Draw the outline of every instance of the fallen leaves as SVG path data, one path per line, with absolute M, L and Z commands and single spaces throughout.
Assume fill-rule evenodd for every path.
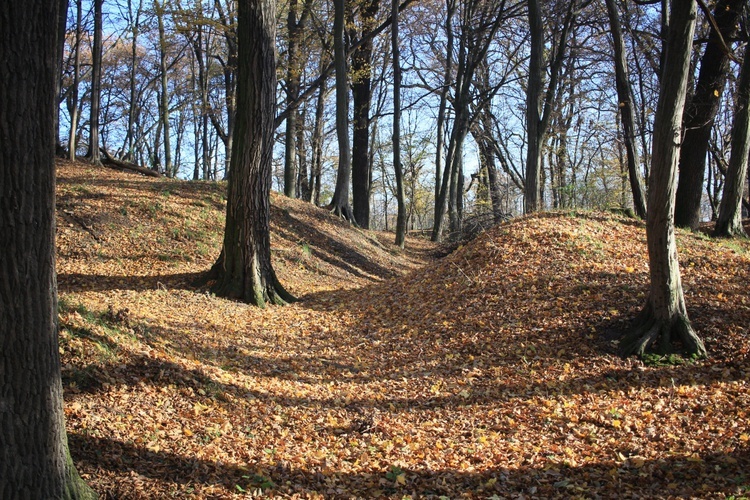
M 655 359 L 649 364 L 615 357 L 615 346 L 601 334 L 624 327 L 644 302 L 648 275 L 644 228 L 632 221 L 600 213 L 573 217 L 550 213 L 501 225 L 438 262 L 428 262 L 429 243 L 408 240 L 416 252 L 392 254 L 385 238 L 353 229 L 325 212 L 293 200 L 274 198 L 274 261 L 282 282 L 304 298 L 302 303 L 262 311 L 197 290 L 189 283 L 214 262 L 222 226 L 220 189 L 209 185 L 142 179 L 66 164 L 61 172 L 59 203 L 90 229 L 59 225 L 62 311 L 60 318 L 67 419 L 72 452 L 78 468 L 102 495 L 115 498 L 229 498 L 256 495 L 296 498 L 367 497 L 637 497 L 712 497 L 746 495 L 750 423 L 748 243 L 715 241 L 680 232 L 680 255 L 690 317 L 709 348 L 712 359 L 695 363 L 679 359 Z

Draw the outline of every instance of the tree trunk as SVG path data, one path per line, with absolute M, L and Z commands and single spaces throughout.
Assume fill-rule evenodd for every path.
M 95 495 L 79 477 L 70 456 L 64 424 L 63 400 L 57 332 L 57 293 L 55 263 L 55 219 L 54 120 L 57 101 L 55 80 L 58 76 L 59 39 L 57 29 L 59 9 L 68 6 L 58 0 L 29 0 L 25 2 L 0 2 L 0 135 L 4 138 L 0 153 L 0 249 L 0 390 L 2 397 L 0 408 L 0 498 L 57 499 L 95 499 Z
M 102 40 L 102 8 L 103 0 L 94 0 L 94 38 L 92 52 L 92 57 L 93 61 L 92 68 L 91 98 L 90 115 L 90 128 L 89 147 L 87 155 L 88 160 L 93 164 L 97 165 L 101 164 L 100 156 L 99 133 L 99 120 L 101 96 L 102 56 L 103 47 Z
M 310 200 L 310 184 L 308 174 L 308 161 L 307 148 L 305 142 L 305 135 L 306 113 L 302 109 L 298 114 L 297 118 L 298 122 L 296 142 L 297 146 L 296 151 L 298 166 L 298 174 L 296 183 L 297 185 L 298 195 L 300 199 L 306 200 Z
M 69 107 L 70 113 L 70 125 L 68 145 L 69 160 L 74 161 L 76 158 L 76 151 L 77 147 L 76 140 L 78 129 L 78 122 L 80 109 L 79 96 L 79 87 L 81 56 L 82 28 L 82 0 L 76 0 L 76 31 L 74 59 L 74 72 L 71 92 L 69 96 L 70 103 Z
M 683 124 L 685 131 L 679 166 L 679 175 L 675 211 L 675 222 L 676 226 L 697 229 L 701 219 L 701 204 L 708 147 L 711 132 L 723 93 L 729 68 L 729 56 L 725 53 L 721 39 L 730 40 L 736 35 L 739 16 L 745 0 L 720 0 L 716 5 L 713 14 L 721 34 L 712 29 L 700 65 L 700 71 L 694 94 L 684 113 Z
M 544 36 L 540 0 L 529 0 L 528 7 L 530 38 L 530 53 L 526 103 L 527 149 L 524 197 L 524 210 L 526 214 L 536 212 L 542 208 L 542 201 L 539 196 L 540 190 L 539 182 L 541 175 L 541 159 L 542 155 L 541 146 L 540 127 L 541 115 L 540 110 L 542 91 Z
M 125 158 L 128 161 L 136 163 L 138 162 L 135 156 L 135 136 L 137 97 L 136 87 L 137 77 L 137 67 L 139 59 L 137 55 L 137 43 L 139 32 L 140 16 L 142 8 L 142 0 L 139 0 L 137 9 L 133 14 L 132 5 L 132 0 L 127 0 L 128 12 L 131 24 L 131 31 L 132 37 L 131 46 L 129 94 L 128 121 L 128 125 L 126 141 L 127 151 Z
M 297 124 L 298 115 L 296 107 L 296 102 L 299 96 L 301 77 L 301 69 L 298 63 L 299 59 L 298 52 L 298 40 L 300 32 L 297 17 L 297 0 L 290 0 L 288 8 L 287 25 L 288 34 L 287 47 L 287 69 L 286 82 L 287 106 L 291 109 L 286 119 L 285 144 L 284 180 L 284 195 L 293 199 L 296 194 L 296 159 L 297 147 L 296 142 L 298 125 Z
M 355 221 L 349 202 L 349 195 L 351 180 L 351 155 L 348 128 L 349 91 L 348 86 L 346 52 L 344 36 L 345 6 L 346 0 L 334 0 L 335 13 L 334 18 L 334 48 L 336 111 L 336 127 L 338 142 L 339 156 L 337 178 L 333 197 L 328 208 L 337 215 L 353 222 Z
M 174 176 L 172 164 L 171 139 L 169 101 L 169 93 L 167 67 L 167 43 L 164 25 L 164 5 L 157 0 L 154 0 L 154 6 L 157 14 L 160 52 L 160 68 L 161 98 L 160 105 L 161 109 L 160 118 L 162 125 L 164 149 L 164 169 L 165 173 L 169 178 Z
M 404 187 L 403 170 L 401 162 L 400 131 L 401 105 L 401 69 L 400 65 L 398 0 L 392 0 L 392 40 L 392 60 L 394 76 L 393 91 L 393 104 L 394 108 L 392 144 L 393 148 L 393 161 L 396 181 L 397 209 L 397 219 L 395 244 L 401 248 L 405 246 L 406 226 L 405 191 Z
M 633 107 L 634 101 L 629 79 L 625 45 L 615 0 L 606 0 L 607 8 L 613 40 L 615 76 L 621 120 L 623 127 L 623 135 L 626 154 L 628 172 L 635 213 L 641 218 L 646 219 L 646 209 L 643 190 L 640 180 L 639 171 L 640 162 L 636 142 L 635 116 Z
M 360 227 L 369 230 L 370 218 L 370 186 L 371 166 L 369 150 L 370 132 L 370 115 L 372 96 L 372 68 L 373 39 L 369 35 L 379 7 L 380 0 L 369 0 L 362 6 L 360 37 L 366 37 L 363 42 L 354 52 L 352 56 L 352 70 L 353 122 L 352 145 L 352 196 L 354 217 Z
M 270 210 L 271 168 L 272 164 L 276 82 L 275 69 L 275 2 L 271 0 L 241 0 L 239 4 L 238 35 L 239 64 L 238 71 L 238 111 L 236 119 L 234 148 L 231 160 L 231 175 L 229 179 L 226 223 L 222 253 L 212 270 L 219 275 L 214 289 L 218 295 L 240 300 L 263 307 L 266 303 L 283 304 L 295 299 L 279 284 L 271 264 L 269 224 Z
M 671 13 L 671 23 L 658 104 L 655 116 L 653 145 L 647 220 L 647 240 L 650 269 L 650 291 L 648 302 L 630 330 L 624 334 L 620 345 L 622 356 L 635 354 L 642 357 L 648 348 L 655 346 L 657 351 L 664 354 L 677 351 L 700 356 L 706 356 L 705 347 L 690 325 L 685 305 L 679 269 L 674 224 L 674 211 L 677 171 L 681 138 L 681 121 L 686 95 L 690 59 L 696 15 L 696 2 L 691 1 L 674 2 Z M 681 349 L 676 345 L 675 340 L 681 344 Z
M 65 153 L 61 143 L 60 132 L 60 105 L 64 99 L 62 96 L 62 74 L 63 66 L 64 46 L 67 33 L 67 20 L 68 0 L 57 0 L 60 5 L 58 16 L 57 32 L 58 44 L 57 66 L 55 84 L 55 91 L 56 99 L 55 112 L 54 133 L 56 154 L 62 157 Z
M 316 102 L 315 120 L 312 137 L 312 158 L 310 183 L 311 189 L 308 197 L 306 201 L 311 202 L 318 206 L 320 202 L 320 181 L 322 168 L 323 146 L 323 132 L 325 112 L 325 105 L 327 90 L 327 85 L 324 81 L 320 87 Z
M 448 176 L 448 168 L 443 166 L 445 159 L 443 155 L 445 136 L 445 124 L 449 90 L 452 81 L 454 40 L 453 27 L 453 18 L 456 8 L 456 0 L 446 0 L 446 21 L 445 25 L 446 37 L 446 51 L 445 72 L 443 76 L 443 85 L 440 91 L 440 101 L 437 119 L 437 133 L 435 170 L 435 206 L 433 224 L 432 241 L 439 241 L 441 237 L 442 220 L 444 215 L 445 191 L 443 179 Z
M 731 154 L 720 205 L 718 219 L 714 231 L 714 236 L 735 237 L 747 237 L 742 224 L 742 198 L 744 193 L 745 179 L 748 169 L 748 157 L 750 150 L 750 45 L 746 45 L 740 78 L 737 89 L 737 100 L 735 109 L 731 140 Z

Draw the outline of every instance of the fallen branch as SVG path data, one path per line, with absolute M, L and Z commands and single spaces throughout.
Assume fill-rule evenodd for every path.
M 124 170 L 132 171 L 146 176 L 160 178 L 164 176 L 162 174 L 154 170 L 125 161 L 121 160 L 115 158 L 106 151 L 103 147 L 101 150 L 105 158 L 102 162 L 103 165 L 113 168 Z

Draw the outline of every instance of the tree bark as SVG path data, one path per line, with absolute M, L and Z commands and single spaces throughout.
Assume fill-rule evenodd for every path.
M 64 424 L 63 399 L 57 333 L 57 293 L 55 263 L 55 219 L 54 120 L 57 101 L 55 80 L 58 76 L 59 39 L 57 29 L 59 9 L 68 6 L 58 0 L 31 0 L 24 2 L 0 2 L 0 179 L 0 279 L 0 422 L 0 498 L 57 499 L 95 499 L 95 495 L 78 476 L 70 456 Z
M 137 51 L 137 42 L 140 28 L 139 25 L 142 6 L 142 0 L 139 0 L 135 15 L 132 9 L 132 0 L 127 1 L 129 19 L 131 23 L 130 27 L 132 36 L 131 46 L 129 94 L 128 121 L 128 126 L 126 140 L 127 151 L 125 158 L 129 161 L 137 163 L 135 156 L 135 129 L 137 101 L 136 83 L 137 67 L 138 62 Z
M 721 40 L 729 40 L 736 35 L 739 16 L 745 0 L 720 0 L 716 5 L 713 15 L 721 33 L 712 29 L 700 65 L 700 70 L 695 91 L 684 113 L 683 124 L 685 130 L 684 145 L 681 151 L 679 166 L 679 175 L 675 211 L 675 224 L 680 227 L 698 228 L 701 218 L 701 204 L 708 147 L 711 132 L 723 93 L 729 68 L 729 58 L 724 49 Z
M 432 241 L 440 241 L 442 229 L 442 220 L 444 216 L 445 191 L 442 180 L 448 176 L 448 168 L 443 166 L 445 159 L 443 153 L 446 133 L 445 128 L 449 89 L 452 81 L 454 40 L 453 25 L 453 18 L 456 8 L 456 0 L 446 0 L 446 20 L 445 24 L 446 40 L 446 56 L 442 87 L 440 91 L 440 101 L 437 119 L 437 130 L 435 172 L 435 207 L 433 219 L 433 232 L 431 237 Z
M 102 38 L 103 25 L 102 18 L 102 10 L 103 0 L 94 0 L 94 38 L 92 52 L 92 81 L 91 86 L 90 129 L 89 146 L 87 156 L 88 160 L 93 164 L 97 165 L 101 164 L 99 147 L 99 120 L 101 96 L 102 58 L 103 47 Z
M 286 120 L 284 178 L 284 195 L 293 199 L 296 194 L 296 152 L 297 120 L 298 116 L 296 104 L 299 94 L 301 82 L 301 69 L 299 65 L 298 46 L 300 31 L 300 26 L 297 19 L 297 0 L 290 0 L 288 8 L 287 25 L 288 34 L 287 49 L 287 71 L 286 82 L 287 106 L 291 108 Z
M 550 61 L 549 80 L 546 92 L 543 92 L 543 81 L 545 72 L 544 61 L 545 41 L 540 0 L 529 0 L 530 48 L 529 70 L 526 105 L 527 143 L 526 171 L 524 191 L 524 212 L 528 214 L 541 210 L 544 206 L 543 193 L 544 183 L 542 167 L 543 161 L 543 146 L 555 103 L 558 83 L 567 49 L 569 33 L 572 29 L 577 14 L 578 0 L 570 0 L 561 28 L 557 46 L 553 48 Z
M 401 162 L 400 132 L 401 106 L 401 74 L 399 40 L 398 0 L 392 0 L 392 8 L 391 12 L 392 18 L 392 61 L 394 77 L 393 90 L 393 104 L 394 108 L 392 144 L 393 148 L 393 161 L 396 181 L 397 209 L 397 219 L 395 244 L 401 248 L 405 246 L 406 226 L 405 191 L 404 187 L 403 170 Z
M 658 103 L 655 118 L 647 220 L 647 241 L 650 269 L 650 291 L 647 303 L 631 329 L 624 334 L 620 344 L 622 356 L 635 355 L 642 356 L 652 347 L 664 354 L 680 350 L 687 354 L 706 356 L 706 350 L 701 340 L 692 328 L 687 314 L 680 276 L 674 226 L 674 210 L 677 174 L 681 137 L 681 120 L 686 96 L 687 84 L 696 14 L 695 0 L 674 2 L 671 12 L 671 24 Z M 681 344 L 681 349 L 676 345 L 675 340 Z
M 369 149 L 370 135 L 370 114 L 372 98 L 372 63 L 373 39 L 368 36 L 373 24 L 380 4 L 380 0 L 368 0 L 362 7 L 360 37 L 364 40 L 354 52 L 352 56 L 352 81 L 353 115 L 352 150 L 352 196 L 354 217 L 360 227 L 369 230 L 370 220 L 370 188 L 371 166 Z M 396 20 L 392 16 L 392 23 Z
M 154 0 L 154 7 L 157 15 L 160 51 L 159 53 L 160 69 L 161 96 L 160 105 L 161 110 L 160 117 L 162 124 L 164 151 L 164 170 L 167 177 L 174 177 L 172 163 L 171 140 L 170 114 L 169 105 L 169 93 L 167 67 L 167 41 L 165 32 L 164 21 L 165 10 L 163 4 L 157 0 Z
M 643 190 L 639 174 L 639 166 L 640 162 L 636 142 L 636 131 L 635 126 L 634 101 L 629 78 L 625 45 L 615 0 L 605 0 L 608 13 L 613 41 L 615 74 L 621 121 L 623 126 L 623 134 L 630 185 L 635 213 L 642 219 L 646 219 L 646 209 Z
M 76 140 L 78 129 L 78 122 L 80 109 L 79 96 L 79 86 L 81 58 L 82 26 L 82 0 L 76 0 L 76 30 L 74 58 L 74 72 L 73 76 L 72 89 L 69 95 L 70 127 L 68 145 L 68 157 L 73 162 L 76 158 L 76 151 L 77 147 Z
M 530 34 L 530 53 L 526 103 L 527 149 L 524 197 L 524 213 L 532 213 L 541 209 L 542 203 L 539 197 L 540 189 L 539 182 L 541 175 L 541 139 L 540 135 L 541 121 L 540 104 L 541 106 L 543 65 L 544 35 L 542 20 L 541 7 L 538 0 L 529 0 L 528 5 L 529 28 Z
M 737 95 L 731 139 L 731 153 L 719 210 L 719 214 L 714 231 L 714 236 L 733 237 L 748 237 L 742 225 L 742 200 L 748 167 L 748 157 L 750 150 L 750 43 L 746 47 L 737 91 Z
M 231 162 L 231 174 L 229 179 L 226 224 L 222 252 L 212 271 L 219 276 L 213 290 L 219 295 L 244 301 L 262 307 L 269 302 L 280 305 L 295 300 L 280 284 L 271 265 L 270 240 L 270 197 L 276 86 L 274 46 L 275 42 L 275 0 L 241 0 L 238 4 L 238 62 L 238 111 L 234 130 L 235 138 Z
M 355 223 L 349 200 L 349 195 L 351 180 L 351 154 L 348 130 L 348 120 L 349 98 L 346 52 L 344 36 L 345 6 L 346 0 L 334 0 L 334 53 L 335 75 L 336 115 L 336 127 L 338 142 L 339 158 L 336 184 L 333 197 L 328 208 L 337 215 Z
M 328 91 L 325 81 L 320 87 L 316 102 L 315 120 L 313 129 L 312 140 L 312 159 L 310 176 L 310 192 L 306 201 L 314 203 L 318 207 L 320 203 L 320 184 L 323 156 L 323 133 L 326 95 Z

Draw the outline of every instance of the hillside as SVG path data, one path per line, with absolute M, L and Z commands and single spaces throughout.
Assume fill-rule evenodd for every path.
M 548 214 L 516 220 L 487 232 L 440 261 L 430 260 L 430 244 L 409 239 L 407 252 L 394 251 L 388 235 L 359 231 L 308 205 L 274 196 L 272 254 L 282 282 L 304 301 L 263 310 L 215 297 L 189 284 L 216 259 L 222 227 L 222 187 L 144 178 L 62 163 L 58 183 L 58 265 L 61 302 L 61 346 L 69 439 L 78 470 L 104 498 L 231 498 L 254 494 L 288 498 L 521 497 L 543 498 L 596 497 L 741 497 L 750 493 L 750 331 L 750 243 L 712 240 L 699 234 L 679 233 L 679 247 L 689 312 L 710 353 L 710 360 L 651 359 L 649 363 L 616 357 L 610 333 L 624 326 L 644 302 L 648 275 L 644 228 L 640 223 L 606 214 Z

